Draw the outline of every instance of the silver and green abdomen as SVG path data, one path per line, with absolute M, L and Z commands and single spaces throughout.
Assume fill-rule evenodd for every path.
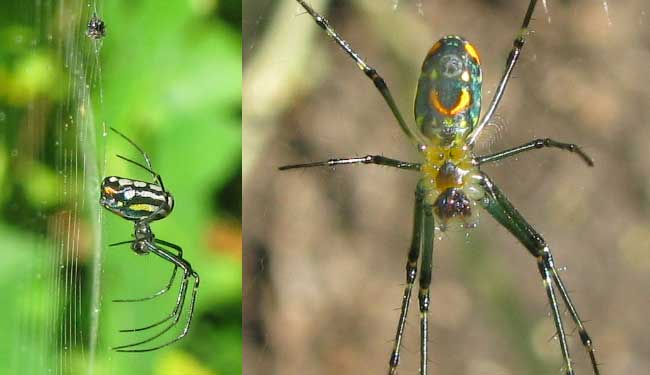
M 128 220 L 137 221 L 148 218 L 151 220 L 159 220 L 169 215 L 173 209 L 174 201 L 170 193 L 163 190 L 161 186 L 142 181 L 129 179 L 115 176 L 111 176 L 104 179 L 101 186 L 100 200 L 100 204 L 110 211 Z
M 436 145 L 447 146 L 463 141 L 476 125 L 480 116 L 482 75 L 478 53 L 474 47 L 466 40 L 458 36 L 446 36 L 434 44 L 427 55 L 423 63 L 417 89 L 414 109 L 416 122 L 421 132 Z

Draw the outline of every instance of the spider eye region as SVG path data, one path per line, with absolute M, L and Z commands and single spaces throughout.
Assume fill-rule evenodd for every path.
M 433 144 L 447 146 L 454 142 L 463 140 L 477 124 L 480 115 L 482 75 L 478 53 L 470 43 L 461 37 L 452 35 L 440 39 L 429 51 L 423 63 L 417 89 L 414 109 L 416 122 L 424 135 L 431 140 Z
M 100 193 L 100 204 L 108 210 L 128 220 L 135 221 L 147 218 L 154 220 L 158 220 L 168 216 L 173 209 L 174 201 L 170 193 L 163 190 L 161 186 L 142 181 L 112 176 L 104 179 L 101 186 Z

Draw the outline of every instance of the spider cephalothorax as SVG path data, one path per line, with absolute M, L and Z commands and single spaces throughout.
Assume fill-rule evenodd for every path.
M 451 225 L 456 225 L 465 228 L 474 228 L 478 223 L 478 201 L 483 198 L 484 192 L 481 183 L 482 175 L 474 161 L 473 155 L 466 146 L 462 147 L 430 145 L 425 152 L 425 161 L 420 168 L 423 173 L 422 186 L 426 193 L 425 201 L 434 207 L 434 211 L 439 223 L 438 227 L 443 231 Z

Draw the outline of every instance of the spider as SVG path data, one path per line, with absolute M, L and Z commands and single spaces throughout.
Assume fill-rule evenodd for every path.
M 141 148 L 126 136 L 111 126 L 111 130 L 118 134 L 132 145 L 143 155 L 146 166 L 120 155 L 118 157 L 142 168 L 151 173 L 154 182 L 150 183 L 138 180 L 113 176 L 106 177 L 101 184 L 100 203 L 103 207 L 123 218 L 134 222 L 134 239 L 115 243 L 108 246 L 116 246 L 126 244 L 131 244 L 131 248 L 137 255 L 145 255 L 152 253 L 173 264 L 174 268 L 170 279 L 165 287 L 151 296 L 134 299 L 118 299 L 113 302 L 136 302 L 149 300 L 164 294 L 171 288 L 178 268 L 183 269 L 183 276 L 180 289 L 172 312 L 162 320 L 144 327 L 120 330 L 120 332 L 136 332 L 151 329 L 171 320 L 171 323 L 159 332 L 147 339 L 135 343 L 113 347 L 117 352 L 144 352 L 156 350 L 171 344 L 185 337 L 189 331 L 200 281 L 199 276 L 192 268 L 191 264 L 183 258 L 183 251 L 181 247 L 172 243 L 156 238 L 150 226 L 151 222 L 165 218 L 170 214 L 174 206 L 174 201 L 171 194 L 165 189 L 161 176 L 153 170 L 149 157 Z M 146 348 L 139 348 L 143 344 L 148 343 L 161 336 L 178 324 L 184 306 L 190 277 L 194 279 L 188 317 L 184 327 L 180 334 L 170 341 L 157 346 Z
M 100 18 L 94 13 L 87 25 L 86 35 L 90 38 L 96 40 L 102 39 L 106 34 L 106 29 L 104 21 Z
M 600 374 L 592 341 L 583 324 L 554 263 L 551 251 L 546 242 L 515 208 L 487 174 L 480 169 L 481 165 L 507 158 L 523 152 L 544 148 L 554 148 L 575 153 L 589 166 L 593 166 L 593 160 L 575 144 L 558 142 L 551 139 L 537 139 L 516 147 L 485 156 L 475 156 L 473 148 L 479 136 L 492 117 L 502 97 L 525 43 L 536 0 L 531 0 L 506 62 L 505 70 L 484 116 L 480 119 L 482 74 L 478 52 L 472 44 L 460 36 L 453 35 L 445 36 L 433 45 L 423 61 L 414 104 L 415 126 L 407 123 L 401 114 L 383 78 L 356 53 L 348 43 L 332 28 L 327 20 L 302 0 L 296 0 L 321 28 L 355 61 L 357 65 L 374 84 L 390 109 L 401 128 L 417 147 L 422 157 L 422 162 L 406 162 L 378 155 L 367 155 L 363 157 L 339 158 L 316 162 L 281 166 L 279 170 L 357 164 L 374 164 L 420 172 L 421 177 L 415 190 L 414 228 L 406 266 L 406 281 L 393 349 L 390 356 L 388 374 L 395 374 L 399 363 L 403 335 L 413 287 L 416 279 L 418 259 L 421 253 L 418 297 L 420 316 L 420 374 L 427 375 L 429 289 L 432 273 L 432 257 L 435 228 L 443 231 L 450 227 L 471 228 L 477 226 L 479 206 L 484 209 L 521 242 L 536 260 L 550 306 L 567 375 L 574 375 L 574 370 L 559 307 L 558 293 L 578 329 L 580 338 L 589 356 L 594 374 Z

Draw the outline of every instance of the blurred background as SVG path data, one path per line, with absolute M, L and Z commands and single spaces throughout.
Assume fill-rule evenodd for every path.
M 244 85 L 243 93 L 244 147 L 244 353 L 246 374 L 385 374 L 399 313 L 407 249 L 410 239 L 416 174 L 377 166 L 354 166 L 278 172 L 281 165 L 376 153 L 409 161 L 419 158 L 372 84 L 293 0 L 244 0 L 243 23 Z M 588 168 L 576 156 L 556 150 L 535 151 L 484 168 L 551 246 L 563 277 L 594 341 L 603 374 L 645 374 L 650 366 L 650 338 L 646 317 L 650 307 L 650 131 L 649 88 L 650 34 L 648 1 L 634 0 L 625 2 L 583 1 L 548 1 L 548 11 L 538 2 L 531 33 L 493 124 L 478 141 L 477 154 L 495 152 L 542 136 L 580 144 L 595 160 L 595 168 Z M 514 238 L 483 211 L 478 229 L 445 233 L 435 242 L 430 321 L 430 373 L 456 375 L 561 374 L 562 363 L 546 298 L 534 259 Z M 406 119 L 412 121 L 412 102 L 421 63 L 432 44 L 445 34 L 455 33 L 470 39 L 481 54 L 484 76 L 483 95 L 489 102 L 528 3 L 511 0 L 349 0 L 345 1 L 309 0 L 385 79 Z M 399 373 L 418 374 L 419 348 L 417 306 L 412 306 Z M 568 317 L 564 315 L 577 374 L 591 374 L 590 364 Z
M 154 1 L 79 1 L 35 0 L 0 2 L 0 244 L 0 287 L 2 291 L 0 374 L 241 374 L 241 2 L 228 0 Z M 108 248 L 107 244 L 131 239 L 134 225 L 102 209 L 98 204 L 100 180 L 108 174 L 149 181 L 152 177 L 142 170 L 115 157 L 117 153 L 141 162 L 143 157 L 126 141 L 108 130 L 112 126 L 122 131 L 149 154 L 154 167 L 177 202 L 172 215 L 151 225 L 157 237 L 182 246 L 186 259 L 202 277 L 192 328 L 185 339 L 158 351 L 137 354 L 113 352 L 108 348 L 136 342 L 151 336 L 156 332 L 121 333 L 117 331 L 154 323 L 172 312 L 179 286 L 178 280 L 165 296 L 139 303 L 112 303 L 112 299 L 145 297 L 162 288 L 169 281 L 172 265 L 154 256 L 137 256 L 126 246 Z M 86 37 L 86 25 L 94 12 L 106 22 L 106 37 L 96 41 Z M 159 345 L 174 337 L 182 330 L 182 324 L 153 343 Z

